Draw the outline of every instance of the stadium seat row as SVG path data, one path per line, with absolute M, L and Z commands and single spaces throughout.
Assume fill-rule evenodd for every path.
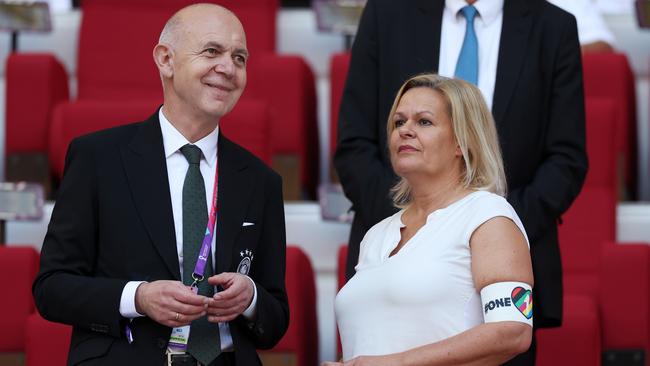
M 82 4 L 83 15 L 79 32 L 78 59 L 76 72 L 78 93 L 75 100 L 70 98 L 67 72 L 53 55 L 13 53 L 7 60 L 6 148 L 8 180 L 29 180 L 46 181 L 49 177 L 48 164 L 55 176 L 60 178 L 67 142 L 78 134 L 145 119 L 162 104 L 162 94 L 160 78 L 152 57 L 152 50 L 166 21 L 176 10 L 195 2 L 190 0 L 171 0 L 163 2 L 152 0 L 85 0 Z M 235 108 L 230 119 L 240 129 L 250 132 L 258 128 L 266 130 L 263 150 L 268 149 L 268 161 L 285 176 L 285 199 L 314 198 L 318 179 L 318 145 L 314 75 L 304 59 L 298 56 L 276 54 L 275 34 L 279 0 L 226 0 L 218 3 L 231 9 L 239 16 L 247 32 L 248 47 L 251 55 L 247 68 L 248 84 L 239 104 Z M 250 102 L 266 104 L 264 113 L 253 116 L 247 111 Z M 42 163 L 49 152 L 49 164 Z M 240 128 L 247 121 L 249 129 Z
M 49 153 L 49 165 L 56 178 L 60 178 L 67 141 L 79 134 L 147 118 L 162 102 L 160 80 L 151 56 L 151 50 L 166 19 L 178 9 L 193 2 L 189 0 L 172 0 L 162 3 L 151 0 L 85 0 L 82 5 L 83 15 L 79 35 L 76 100 L 69 97 L 67 72 L 52 54 L 12 54 L 7 60 L 7 104 L 6 129 L 7 177 L 11 180 L 26 179 L 44 181 L 50 176 L 43 158 Z M 285 195 L 287 199 L 315 198 L 319 158 L 314 74 L 302 57 L 277 54 L 275 36 L 278 0 L 219 1 L 237 13 L 246 28 L 252 57 L 248 66 L 249 80 L 242 102 L 253 100 L 266 104 L 266 114 L 248 123 L 266 123 L 266 140 L 269 161 L 285 178 Z M 620 182 L 619 197 L 634 199 L 637 192 L 636 104 L 633 75 L 625 54 L 596 53 L 583 55 L 585 96 L 590 97 L 609 97 L 619 106 L 614 120 L 617 152 L 617 173 Z M 330 156 L 336 145 L 338 110 L 349 64 L 349 53 L 334 55 L 331 60 Z M 247 108 L 247 103 L 239 103 L 230 118 L 237 127 L 244 121 L 237 113 Z M 60 139 L 60 129 L 66 129 L 73 124 L 66 138 Z
M 38 252 L 31 247 L 9 246 L 0 245 L 0 285 L 6 295 L 0 303 L 0 312 L 9 316 L 0 317 L 0 365 L 55 366 L 66 365 L 72 327 L 65 325 L 51 322 L 42 318 L 35 309 L 31 292 L 32 283 L 38 270 Z M 297 246 L 288 246 L 286 256 L 286 285 L 291 315 L 288 329 L 285 335 L 273 349 L 259 353 L 265 365 L 281 366 L 318 365 L 318 329 L 316 315 L 316 296 L 314 272 L 309 257 Z

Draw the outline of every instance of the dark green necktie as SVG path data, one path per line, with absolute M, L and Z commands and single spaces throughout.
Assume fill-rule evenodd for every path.
M 180 150 L 187 160 L 189 165 L 184 181 L 182 198 L 183 214 L 183 283 L 190 286 L 193 281 L 192 276 L 204 237 L 208 221 L 208 215 L 206 203 L 206 192 L 203 178 L 200 170 L 201 150 L 196 145 L 184 145 Z M 204 365 L 209 365 L 221 352 L 219 330 L 216 324 L 208 322 L 207 317 L 203 317 L 192 322 L 190 329 L 190 336 L 187 349 L 189 353 Z M 209 251 L 208 260 L 205 268 L 204 279 L 198 286 L 200 295 L 212 297 L 214 293 L 213 287 L 208 285 L 207 279 L 213 274 L 212 265 L 212 257 Z

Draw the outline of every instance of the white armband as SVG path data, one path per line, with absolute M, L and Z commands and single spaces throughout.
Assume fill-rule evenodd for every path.
M 485 287 L 480 291 L 484 313 L 484 322 L 487 323 L 505 321 L 513 321 L 522 322 L 532 326 L 533 324 L 533 299 L 531 286 L 522 282 L 498 282 Z

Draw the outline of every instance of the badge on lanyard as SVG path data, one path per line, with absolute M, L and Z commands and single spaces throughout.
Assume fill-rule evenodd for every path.
M 216 229 L 218 186 L 218 164 L 215 168 L 215 179 L 213 189 L 213 198 L 207 226 L 200 250 L 192 276 L 193 282 L 190 289 L 196 294 L 198 293 L 198 283 L 204 280 L 205 267 L 209 256 L 211 243 Z M 186 352 L 190 331 L 190 325 L 173 328 L 168 345 L 168 349 L 172 352 Z
M 187 326 L 173 328 L 168 346 L 169 350 L 173 352 L 180 352 L 182 353 L 186 351 L 189 338 L 190 326 L 186 325 Z

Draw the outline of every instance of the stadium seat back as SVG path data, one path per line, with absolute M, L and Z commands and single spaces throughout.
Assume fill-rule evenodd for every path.
M 537 341 L 536 366 L 548 366 L 571 365 L 597 366 L 601 364 L 601 330 L 599 322 L 598 307 L 593 297 L 569 294 L 565 296 L 563 303 L 564 320 L 561 327 L 555 328 L 538 329 L 536 333 Z
M 42 318 L 38 313 L 34 313 L 28 318 L 25 331 L 26 335 L 25 366 L 41 366 L 45 365 L 52 366 L 62 366 L 67 365 L 68 356 L 72 331 L 72 327 L 63 324 L 50 322 Z
M 5 315 L 0 318 L 0 352 L 22 352 L 24 348 L 25 337 L 24 330 L 25 323 L 29 315 L 34 312 L 34 306 L 31 288 L 39 266 L 39 259 L 37 251 L 33 247 L 11 246 L 1 245 L 0 250 L 0 280 L 4 294 L 0 303 L 0 313 Z
M 562 222 L 558 229 L 564 276 L 566 290 L 570 292 L 576 291 L 583 294 L 597 294 L 600 259 L 600 248 L 603 243 L 615 240 L 616 226 L 616 203 L 615 157 L 616 153 L 614 134 L 616 128 L 611 119 L 615 115 L 616 105 L 610 98 L 586 98 L 586 140 L 589 168 L 584 185 L 580 193 L 569 209 L 562 217 Z
M 291 313 L 289 327 L 285 335 L 272 350 L 262 352 L 262 358 L 265 365 L 282 365 L 291 366 L 318 365 L 318 330 L 316 312 L 316 296 L 314 272 L 310 261 L 306 254 L 297 246 L 287 246 L 286 259 L 286 286 L 290 309 Z
M 330 156 L 333 156 L 335 151 L 337 142 L 338 120 L 340 105 L 349 67 L 350 59 L 350 52 L 334 54 L 331 59 L 330 70 Z
M 239 102 L 231 112 L 220 121 L 220 128 L 224 135 L 230 139 L 248 150 L 259 158 L 268 165 L 271 166 L 271 151 L 269 135 L 270 133 L 270 111 L 267 103 L 263 101 L 251 99 L 247 99 Z
M 627 58 L 623 53 L 584 53 L 583 58 L 584 89 L 586 98 L 599 97 L 611 98 L 617 105 L 616 117 L 610 121 L 615 125 L 613 134 L 615 135 L 617 155 L 616 160 L 619 181 L 624 184 L 627 191 L 633 198 L 636 194 L 638 150 L 637 145 L 636 104 L 636 98 L 634 77 Z

